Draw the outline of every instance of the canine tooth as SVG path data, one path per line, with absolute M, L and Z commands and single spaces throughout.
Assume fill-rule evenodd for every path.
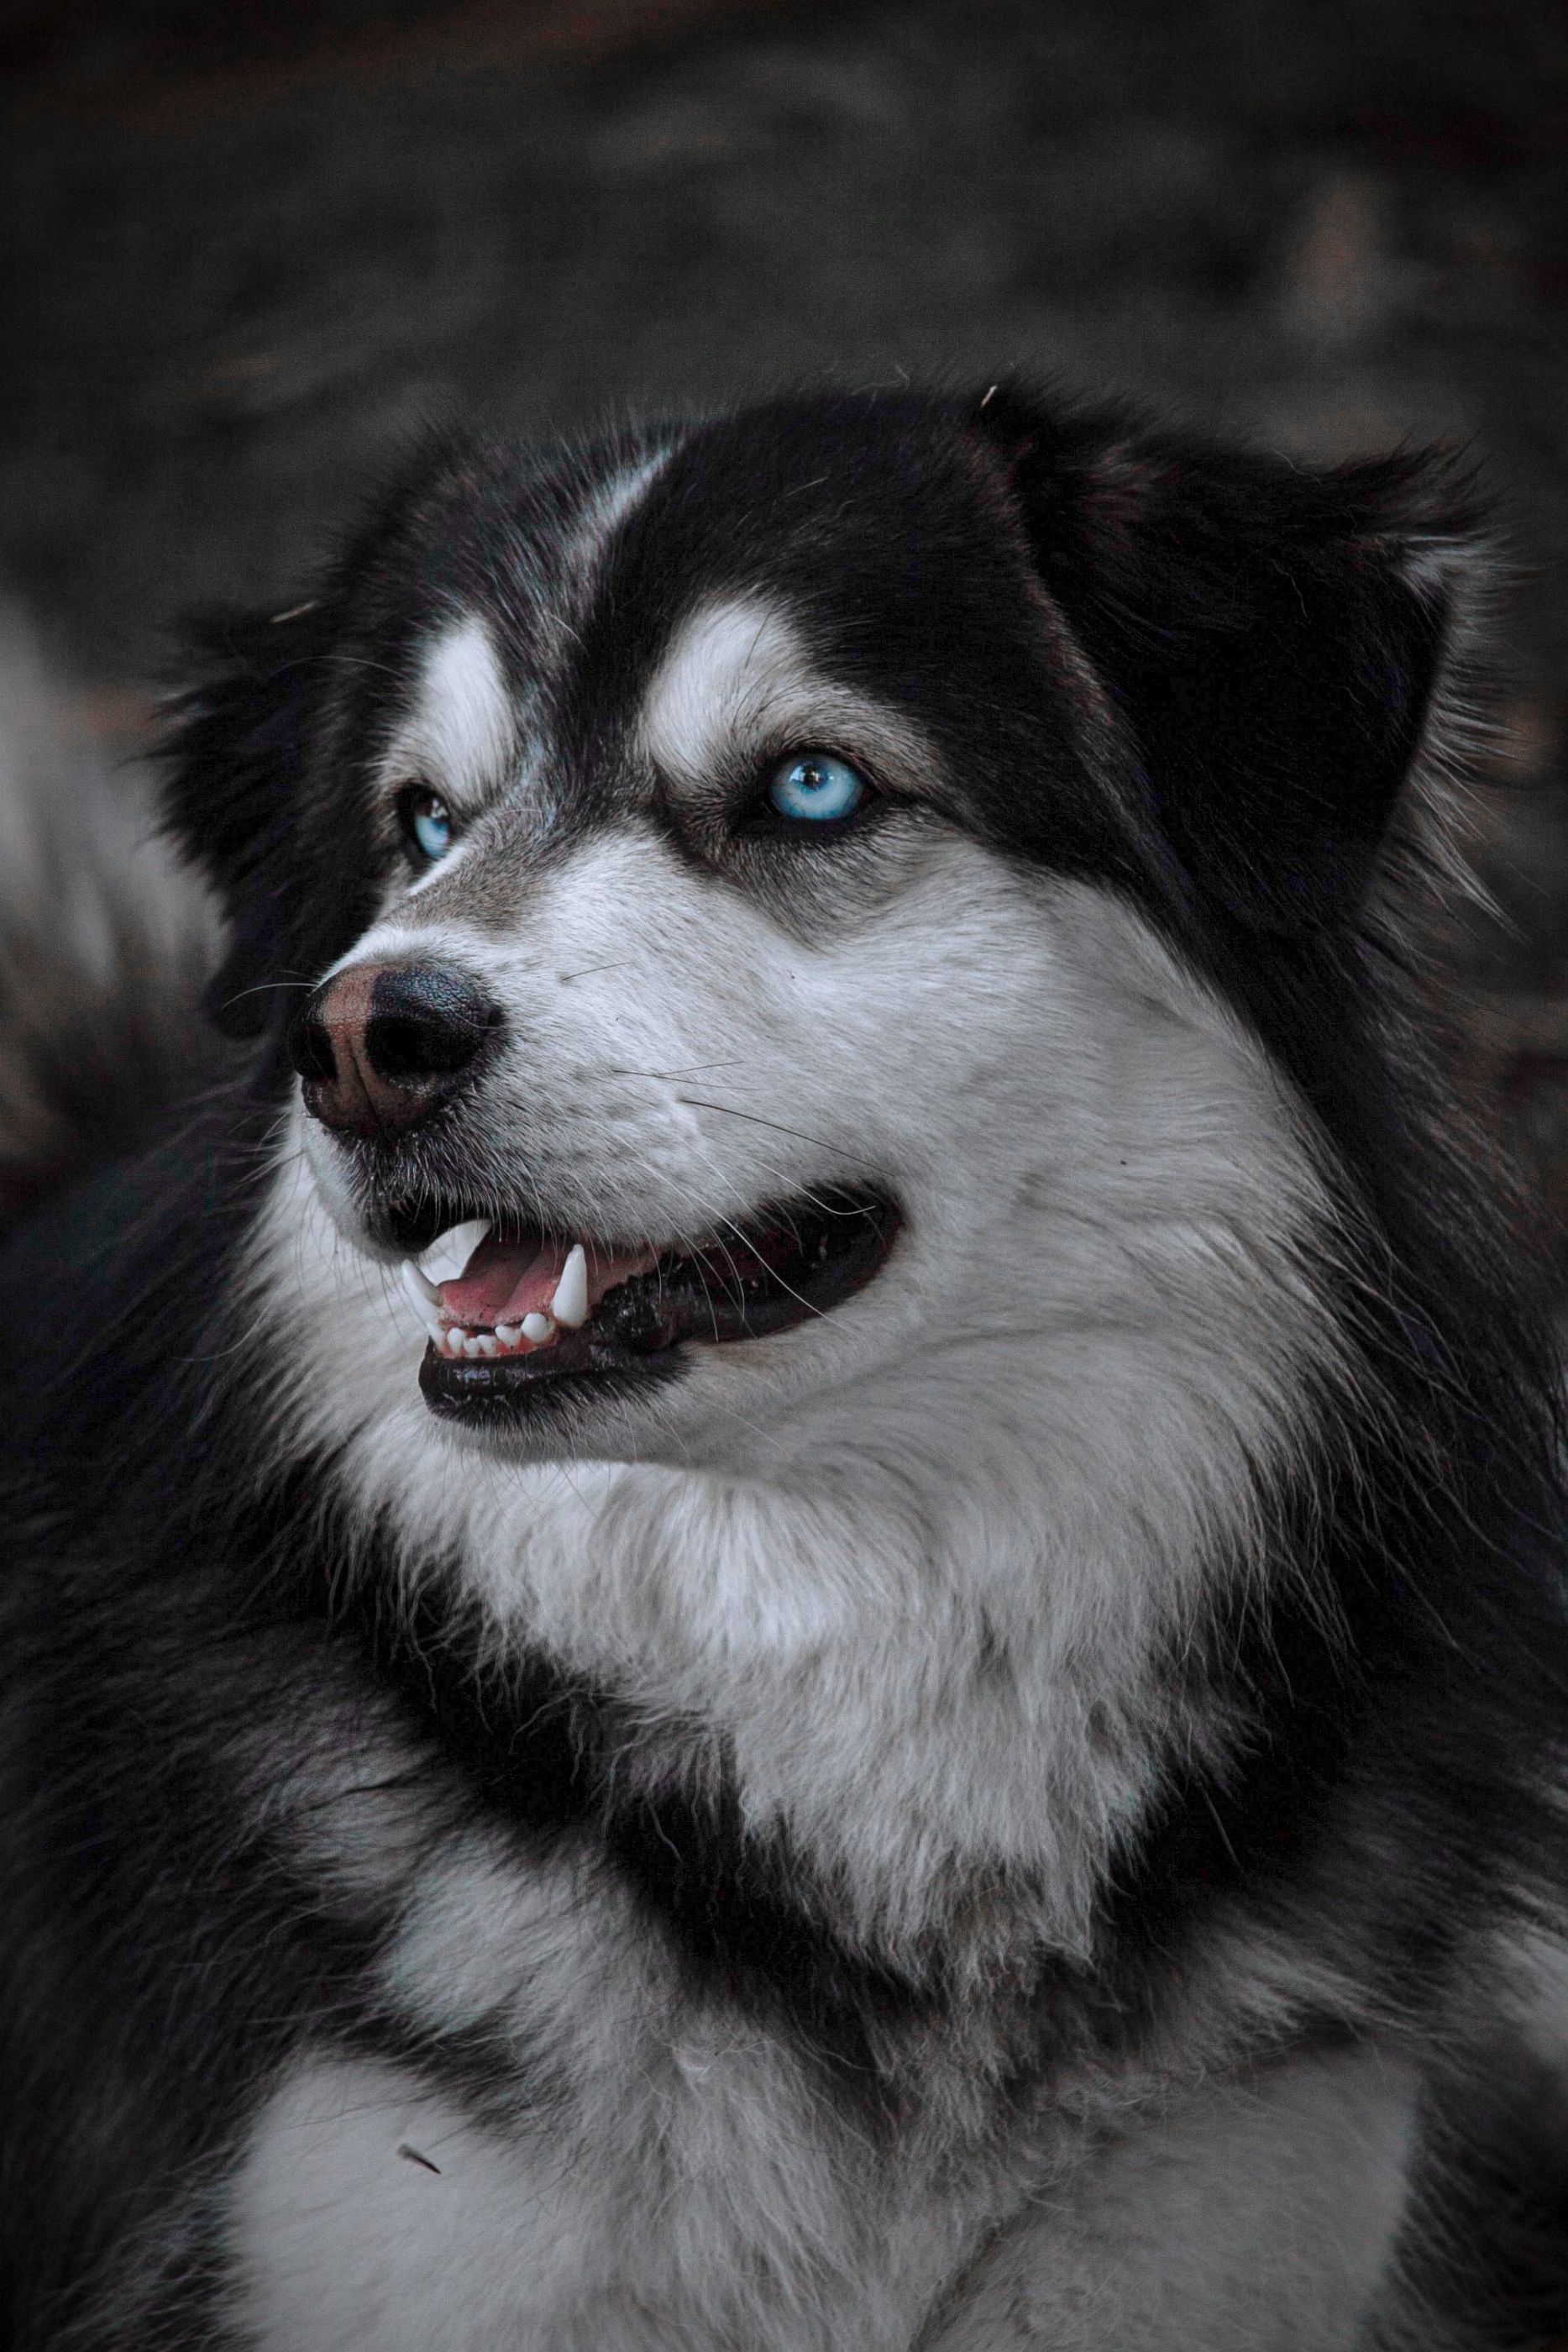
M 556 1333 L 556 1326 L 550 1316 L 533 1311 L 525 1317 L 520 1327 L 522 1335 L 534 1344 L 538 1345 L 553 1338 Z
M 522 1332 L 522 1325 L 497 1325 L 496 1329 L 496 1336 L 505 1346 L 511 1348 L 516 1346 Z
M 464 1343 L 463 1352 L 467 1359 L 477 1359 L 486 1353 L 486 1337 L 476 1334 L 466 1338 Z
M 456 1225 L 441 1234 L 416 1260 L 417 1268 L 434 1284 L 460 1279 L 478 1246 L 492 1230 L 493 1220 L 476 1217 Z
M 452 1357 L 460 1357 L 464 1352 L 465 1344 L 469 1335 L 463 1327 L 454 1326 L 447 1328 L 445 1335 L 446 1350 Z
M 549 1305 L 550 1312 L 559 1324 L 570 1329 L 579 1328 L 587 1319 L 589 1307 L 585 1250 L 580 1242 L 571 1247 Z
M 439 1292 L 435 1285 L 429 1281 L 411 1260 L 404 1260 L 400 1266 L 400 1277 L 406 1293 L 422 1319 L 427 1319 L 430 1307 L 439 1305 Z
M 482 1357 L 492 1358 L 497 1356 L 501 1350 L 501 1344 L 497 1332 L 480 1334 L 471 1347 L 469 1352 L 476 1352 Z

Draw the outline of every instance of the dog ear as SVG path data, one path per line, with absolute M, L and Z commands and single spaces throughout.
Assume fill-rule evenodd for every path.
M 1124 719 L 1154 814 L 1198 891 L 1246 928 L 1289 936 L 1316 932 L 1354 913 L 1402 787 L 1422 746 L 1465 570 L 1479 541 L 1468 484 L 1441 455 L 1407 453 L 1321 471 L 1131 426 L 1124 416 L 1060 412 L 1006 389 L 970 408 L 967 421 L 1001 464 L 1038 572 Z
M 337 623 L 332 605 L 322 601 L 274 616 L 231 614 L 205 617 L 191 625 L 187 635 L 204 677 L 175 703 L 165 753 L 164 817 L 168 832 L 216 887 L 230 924 L 228 953 L 206 992 L 206 1011 L 225 1034 L 244 1038 L 260 1035 L 273 1015 L 277 988 L 298 960 L 293 936 L 306 880 L 301 839 L 301 781 L 312 714 Z

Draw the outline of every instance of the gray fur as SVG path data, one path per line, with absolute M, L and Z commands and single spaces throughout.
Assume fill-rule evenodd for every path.
M 349 1149 L 289 1091 L 246 1166 L 254 1214 L 193 1347 L 244 1362 L 246 1452 L 225 1503 L 231 1537 L 280 1465 L 306 1465 L 312 1496 L 288 1543 L 335 1542 L 319 1616 L 263 1622 L 230 1652 L 197 1615 L 180 1672 L 212 1669 L 203 1754 L 234 1809 L 227 1862 L 268 1842 L 313 1932 L 354 1951 L 345 1992 L 278 2041 L 225 2130 L 103 2256 L 69 2337 L 88 2352 L 209 2341 L 251 2352 L 1472 2352 L 1433 2287 L 1423 2206 L 1433 2091 L 1509 1979 L 1478 1919 L 1437 1977 L 1406 1992 L 1381 1882 L 1412 1867 L 1372 1770 L 1333 1783 L 1332 1836 L 1215 1889 L 1188 1921 L 1134 1921 L 1152 1958 L 1116 1974 L 1114 1906 L 1189 1781 L 1212 1803 L 1249 1769 L 1269 1732 L 1228 1651 L 1295 1608 L 1349 1680 L 1351 1635 L 1313 1545 L 1396 1413 L 1344 1303 L 1377 1256 L 1374 1219 L 1317 1108 L 1221 981 L 1127 882 L 1020 856 L 962 818 L 959 765 L 916 717 L 830 669 L 766 582 L 685 604 L 617 717 L 612 781 L 571 795 L 570 667 L 614 553 L 666 459 L 584 473 L 523 587 L 449 589 L 376 725 L 361 782 L 382 842 L 411 782 L 433 784 L 462 821 L 456 846 L 426 874 L 385 871 L 334 974 L 399 961 L 448 965 L 479 984 L 502 1016 L 480 1077 L 443 1129 L 476 1202 L 626 1246 L 689 1250 L 769 1202 L 882 1182 L 906 1221 L 881 1273 L 828 1314 L 739 1346 L 690 1346 L 681 1377 L 497 1434 L 432 1417 L 416 1384 L 425 1337 Z M 668 1792 L 731 1810 L 744 1854 L 789 1857 L 787 1923 L 855 1985 L 856 2055 L 819 2047 L 821 2015 L 710 1964 L 677 1902 L 661 1911 L 612 1838 L 626 1789 L 659 1835 Z M 599 1704 L 596 1804 L 544 1823 L 495 1801 L 434 1688 L 446 1668 L 478 1718 L 538 1658 L 575 1700 Z M 894 778 L 885 820 L 835 857 L 787 865 L 725 826 L 736 776 L 819 740 Z M 12 982 L 0 1118 L 19 1164 L 67 1149 L 37 1087 L 26 988 Z M 1074 753 L 1122 791 L 1114 698 L 1051 605 Z M 210 931 L 156 893 L 138 933 L 183 1021 Z M 87 935 L 55 942 L 93 1017 L 127 972 Z M 350 707 L 330 695 L 307 784 L 329 798 Z M 137 907 L 120 818 L 95 836 L 110 903 Z M 1546 2039 L 1557 1962 L 1542 1923 L 1531 2030 Z M 35 936 L 55 851 L 15 866 Z M 204 2262 L 206 2302 L 183 2320 L 174 2290 Z M 382 1639 L 430 1685 L 400 1697 Z M 1438 781 L 1448 739 L 1422 746 L 1419 784 Z M 526 1759 L 532 1723 L 497 1722 Z

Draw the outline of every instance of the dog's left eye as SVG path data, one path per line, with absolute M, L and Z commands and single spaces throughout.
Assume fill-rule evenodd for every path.
M 444 856 L 451 846 L 454 828 L 450 809 L 439 794 L 427 787 L 410 787 L 400 795 L 398 805 L 399 819 L 406 840 L 421 858 L 433 863 Z
M 843 820 L 855 813 L 872 790 L 865 778 L 849 762 L 826 753 L 808 752 L 782 761 L 769 778 L 765 797 L 770 808 L 779 815 L 796 822 L 821 823 Z

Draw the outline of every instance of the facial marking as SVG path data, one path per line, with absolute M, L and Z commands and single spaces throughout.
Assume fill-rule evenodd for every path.
M 591 583 L 595 580 L 611 541 L 625 520 L 641 503 L 653 481 L 668 463 L 669 451 L 660 451 L 599 484 L 584 503 L 566 551 L 565 574 L 580 583 Z
M 821 674 L 786 613 L 761 599 L 730 599 L 701 607 L 678 629 L 656 673 L 643 715 L 643 745 L 658 770 L 678 785 L 701 786 L 737 763 L 797 748 L 862 750 L 889 781 L 911 782 L 930 773 L 934 756 L 919 731 L 900 714 Z
M 517 751 L 517 727 L 513 702 L 486 623 L 472 614 L 450 625 L 433 644 L 426 655 L 409 719 L 397 733 L 383 765 L 389 782 L 417 777 L 426 780 L 457 810 L 471 812 L 503 783 Z

